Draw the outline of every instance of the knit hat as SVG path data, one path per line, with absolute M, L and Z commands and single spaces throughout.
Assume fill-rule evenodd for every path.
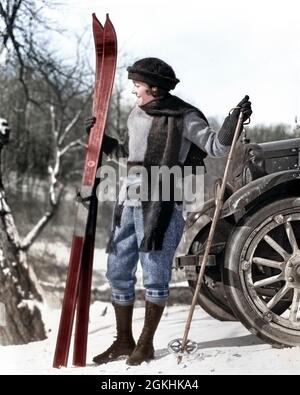
M 151 57 L 147 57 L 149 58 L 144 58 L 137 61 L 131 66 L 127 68 L 128 74 L 128 79 L 144 82 L 151 86 L 156 86 L 160 88 L 164 89 L 168 91 L 174 89 L 176 85 L 180 80 L 176 78 L 175 72 L 170 65 L 163 61 L 157 58 Z

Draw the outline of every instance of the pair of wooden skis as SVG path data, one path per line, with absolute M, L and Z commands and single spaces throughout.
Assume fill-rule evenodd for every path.
M 93 102 L 93 114 L 96 118 L 96 122 L 90 132 L 83 173 L 82 184 L 80 191 L 77 196 L 76 209 L 76 217 L 63 302 L 53 365 L 56 369 L 67 365 L 75 315 L 76 311 L 76 319 L 74 341 L 73 366 L 85 366 L 86 360 L 89 314 L 94 248 L 98 201 L 96 196 L 97 182 L 96 174 L 101 161 L 101 149 L 110 98 L 111 97 L 116 66 L 117 54 L 117 39 L 114 27 L 107 14 L 104 28 L 93 13 L 93 32 L 95 45 L 96 63 L 95 82 Z

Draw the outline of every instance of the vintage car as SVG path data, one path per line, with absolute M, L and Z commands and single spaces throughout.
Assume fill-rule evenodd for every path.
M 205 271 L 204 282 L 198 297 L 198 302 L 205 311 L 215 318 L 223 321 L 238 320 L 254 334 L 276 347 L 300 346 L 300 314 L 299 310 L 300 300 L 300 138 L 257 144 L 250 143 L 247 139 L 238 143 L 230 177 L 225 195 L 223 208 L 219 219 Z M 188 215 L 184 232 L 174 258 L 174 267 L 184 269 L 191 289 L 195 289 L 197 279 L 215 207 L 215 199 L 210 199 L 197 211 Z

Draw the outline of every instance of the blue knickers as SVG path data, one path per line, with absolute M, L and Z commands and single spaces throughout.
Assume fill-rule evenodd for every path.
M 162 250 L 146 252 L 139 252 L 138 248 L 144 235 L 142 208 L 134 206 L 125 206 L 122 213 L 120 227 L 116 227 L 114 238 L 115 252 L 108 255 L 107 270 L 106 275 L 112 289 L 112 301 L 119 304 L 129 304 L 133 303 L 135 296 L 136 272 L 139 259 L 143 270 L 143 282 L 146 290 L 145 295 L 146 300 L 159 303 L 168 298 L 169 292 L 169 283 L 171 279 L 172 261 L 177 247 L 181 238 L 185 222 L 182 215 L 182 211 L 175 208 L 174 209 L 170 222 L 164 237 L 163 246 Z

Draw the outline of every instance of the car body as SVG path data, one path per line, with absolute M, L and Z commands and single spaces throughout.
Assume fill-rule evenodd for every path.
M 198 297 L 199 304 L 212 316 L 221 320 L 240 320 L 250 331 L 275 346 L 295 346 L 300 344 L 300 211 L 300 138 L 256 144 L 251 143 L 247 140 L 240 141 L 236 148 L 234 161 L 228 182 L 222 209 L 214 236 L 205 271 L 204 281 Z M 194 291 L 215 207 L 215 199 L 209 199 L 198 210 L 188 215 L 183 235 L 174 258 L 174 267 L 184 269 L 191 288 Z

